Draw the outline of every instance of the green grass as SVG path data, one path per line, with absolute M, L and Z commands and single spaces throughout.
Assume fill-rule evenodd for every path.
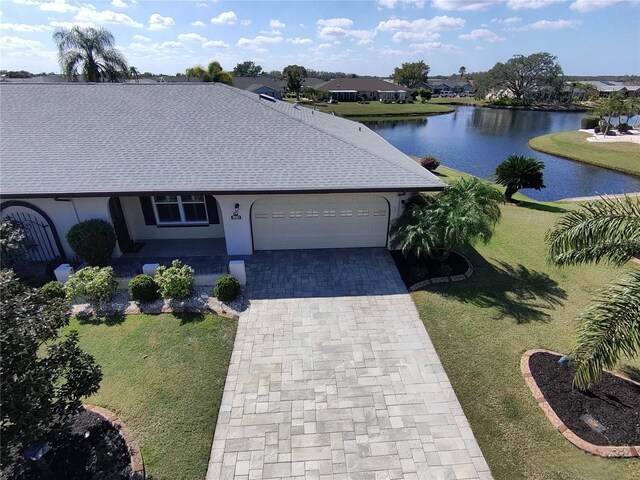
M 467 105 L 484 105 L 486 102 L 483 100 L 479 100 L 472 97 L 449 97 L 445 98 L 441 97 L 433 97 L 429 102 L 433 104 L 444 104 Z
M 633 175 L 640 176 L 640 145 L 629 142 L 619 142 L 601 143 L 587 142 L 586 138 L 591 137 L 587 132 L 569 131 L 549 134 L 533 138 L 529 142 L 529 147 L 542 152 L 610 169 L 625 172 Z
M 68 328 L 80 331 L 82 348 L 94 356 L 104 375 L 99 392 L 86 401 L 106 408 L 118 413 L 140 442 L 148 478 L 156 480 L 202 479 L 205 475 L 219 408 L 236 331 L 237 321 L 213 315 L 186 314 L 181 316 L 165 315 L 135 315 L 111 319 L 110 324 L 81 324 L 75 318 Z
M 598 291 L 622 274 L 623 270 L 606 266 L 552 267 L 546 261 L 544 234 L 567 209 L 578 208 L 572 204 L 535 202 L 527 199 L 522 206 L 504 205 L 502 219 L 491 242 L 477 247 L 468 254 L 477 271 L 470 280 L 453 284 L 442 284 L 411 294 L 496 480 L 529 479 L 570 480 L 603 479 L 630 480 L 639 476 L 640 460 L 604 459 L 587 455 L 564 439 L 549 423 L 523 380 L 519 366 L 521 354 L 531 348 L 547 348 L 566 353 L 574 346 L 576 318 Z M 466 175 L 440 166 L 441 179 L 451 181 Z M 637 367 L 640 362 L 628 362 Z
M 436 105 L 431 103 L 395 104 L 387 104 L 376 101 L 372 101 L 367 104 L 362 104 L 355 102 L 343 102 L 336 104 L 320 104 L 315 107 L 321 111 L 331 113 L 345 117 L 391 117 L 424 116 L 454 112 L 454 108 L 446 105 Z

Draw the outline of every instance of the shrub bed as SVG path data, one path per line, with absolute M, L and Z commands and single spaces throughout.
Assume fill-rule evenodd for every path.
M 115 295 L 118 285 L 113 268 L 109 267 L 85 267 L 72 275 L 64 286 L 67 297 L 71 299 L 78 298 L 82 298 L 88 300 L 93 306 L 100 306 L 109 301 Z
M 219 300 L 225 302 L 229 302 L 235 300 L 239 295 L 241 291 L 241 287 L 239 281 L 234 277 L 230 275 L 222 275 L 216 282 L 213 293 L 215 297 Z
M 108 265 L 116 243 L 116 238 L 112 225 L 105 221 L 100 219 L 93 219 L 78 223 L 71 228 L 66 237 L 69 245 L 76 254 L 89 265 L 94 266 L 104 266 Z
M 49 300 L 60 299 L 64 299 L 66 296 L 66 292 L 64 286 L 61 282 L 56 281 L 52 281 L 47 283 L 40 288 L 40 292 L 45 299 Z
M 417 283 L 436 278 L 443 277 L 463 275 L 467 272 L 469 265 L 464 256 L 453 251 L 444 263 L 430 257 L 422 259 L 418 259 L 412 256 L 405 257 L 401 251 L 392 251 L 391 254 L 397 268 L 406 287 L 409 288 Z
M 193 291 L 195 277 L 193 268 L 187 265 L 183 265 L 179 260 L 174 260 L 170 267 L 162 265 L 158 268 L 155 276 L 155 280 L 159 288 L 162 298 L 180 300 L 190 297 Z
M 155 280 L 149 275 L 142 274 L 135 277 L 129 282 L 129 291 L 132 300 L 140 302 L 151 302 L 160 298 L 160 294 L 159 287 Z

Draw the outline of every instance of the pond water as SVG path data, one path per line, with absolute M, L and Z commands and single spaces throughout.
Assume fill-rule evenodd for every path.
M 446 166 L 484 178 L 490 178 L 499 164 L 511 154 L 533 156 L 545 162 L 544 176 L 546 188 L 540 191 L 528 189 L 522 192 L 531 198 L 548 201 L 566 198 L 630 192 L 640 192 L 640 178 L 572 161 L 535 151 L 528 146 L 528 141 L 532 138 L 543 134 L 578 129 L 584 113 L 520 111 L 459 106 L 454 113 L 413 120 L 365 122 L 369 127 L 406 154 L 418 156 L 429 154 L 436 156 Z

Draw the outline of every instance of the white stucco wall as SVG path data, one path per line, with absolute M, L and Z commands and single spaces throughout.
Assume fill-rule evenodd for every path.
M 135 241 L 158 239 L 191 239 L 214 238 L 222 238 L 225 236 L 222 216 L 218 205 L 218 213 L 220 220 L 219 224 L 185 227 L 160 227 L 156 225 L 146 225 L 139 197 L 120 197 L 122 207 L 130 236 Z
M 70 228 L 78 222 L 91 219 L 100 219 L 105 220 L 111 223 L 108 206 L 108 198 L 79 198 L 64 200 L 55 200 L 52 198 L 28 198 L 26 199 L 18 199 L 15 201 L 25 202 L 39 208 L 47 214 L 51 219 L 55 226 L 64 251 L 68 258 L 72 258 L 76 256 L 69 246 L 66 240 L 66 236 Z M 8 207 L 5 212 L 20 211 L 30 213 L 32 210 L 22 207 Z M 114 256 L 118 256 L 121 254 L 117 246 L 114 251 Z M 9 198 L 3 198 L 2 203 L 13 200 Z

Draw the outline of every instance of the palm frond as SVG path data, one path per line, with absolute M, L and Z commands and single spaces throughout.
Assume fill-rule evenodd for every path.
M 574 351 L 577 367 L 573 382 L 576 388 L 584 389 L 599 379 L 604 369 L 612 369 L 616 366 L 622 355 L 632 358 L 636 357 L 640 351 L 640 271 L 635 271 L 627 277 L 605 290 L 595 304 L 586 311 L 582 316 L 581 326 L 578 333 L 578 344 Z
M 625 196 L 621 198 L 602 197 L 602 201 L 585 204 L 580 210 L 571 212 L 560 219 L 552 229 L 547 232 L 546 239 L 550 260 L 558 266 L 572 265 L 605 261 L 621 266 L 633 256 L 640 254 L 640 200 Z

